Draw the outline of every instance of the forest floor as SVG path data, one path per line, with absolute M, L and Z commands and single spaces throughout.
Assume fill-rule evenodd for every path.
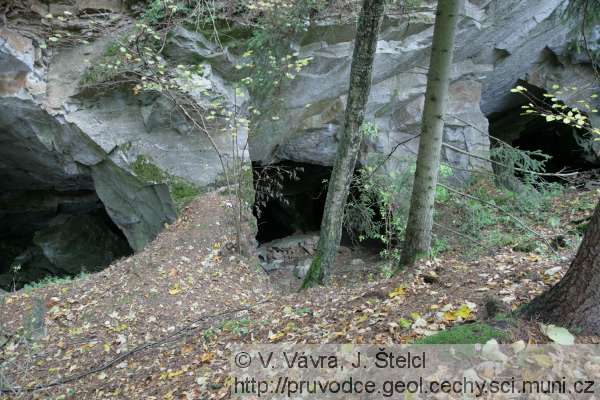
M 330 286 L 299 292 L 283 289 L 252 260 L 243 259 L 228 250 L 233 239 L 227 216 L 228 202 L 219 193 L 209 193 L 195 200 L 172 225 L 142 252 L 116 262 L 104 271 L 65 282 L 36 287 L 5 295 L 0 304 L 0 387 L 7 391 L 0 398 L 79 399 L 169 399 L 226 398 L 230 397 L 229 360 L 231 344 L 236 342 L 359 343 L 408 343 L 458 325 L 477 326 L 482 323 L 504 332 L 501 341 L 510 342 L 521 340 L 534 343 L 547 341 L 536 323 L 488 316 L 490 300 L 508 314 L 562 278 L 575 251 L 572 247 L 557 248 L 558 255 L 518 252 L 509 247 L 490 250 L 469 262 L 458 247 L 436 258 L 423 260 L 415 268 L 387 280 L 372 272 L 372 259 L 366 258 L 365 270 L 346 271 L 341 264 L 364 253 L 348 254 L 341 258 Z M 573 204 L 561 198 L 554 211 L 560 222 L 548 238 L 591 213 L 591 209 L 574 210 Z M 597 343 L 599 338 L 577 337 L 580 342 Z

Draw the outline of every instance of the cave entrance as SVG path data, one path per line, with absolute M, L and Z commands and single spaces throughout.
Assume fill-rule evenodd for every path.
M 254 212 L 258 226 L 256 239 L 260 245 L 280 239 L 291 237 L 310 236 L 312 241 L 317 241 L 320 229 L 332 167 L 298 162 L 285 161 L 280 163 L 266 166 L 253 165 L 254 186 L 256 194 Z M 359 247 L 369 253 L 378 254 L 382 249 L 382 245 L 378 240 L 368 239 L 358 241 L 359 232 L 352 228 L 345 225 L 342 231 L 341 245 L 350 248 Z M 355 186 L 351 186 L 348 201 L 356 200 L 361 197 L 360 189 Z M 379 221 L 380 213 L 375 211 L 372 215 L 374 219 Z
M 4 191 L 0 196 L 0 288 L 9 291 L 21 289 L 25 285 L 38 282 L 51 277 L 72 277 L 84 272 L 96 272 L 106 268 L 114 259 L 133 254 L 125 236 L 108 215 L 102 203 L 94 191 L 87 190 L 69 191 L 50 190 L 30 190 Z
M 530 151 L 540 151 L 550 157 L 545 163 L 545 171 L 552 173 L 559 172 L 586 171 L 600 167 L 600 159 L 596 144 L 590 134 L 583 130 L 575 128 L 560 122 L 547 122 L 545 118 L 534 114 L 524 115 L 521 106 L 527 103 L 522 96 L 515 94 L 515 101 L 506 111 L 495 113 L 489 116 L 489 131 L 492 136 L 501 140 L 518 149 Z M 539 99 L 543 99 L 546 92 L 537 87 L 520 82 L 520 84 L 527 87 L 529 93 Z M 497 141 L 491 140 L 492 146 L 497 145 Z M 546 180 L 553 181 L 559 179 L 550 177 Z
M 256 193 L 254 209 L 254 214 L 257 220 L 258 230 L 256 239 L 260 244 L 293 235 L 319 231 L 324 210 L 327 191 L 327 183 L 332 171 L 331 167 L 312 164 L 285 161 L 277 164 L 262 166 L 254 164 L 253 169 L 254 186 Z

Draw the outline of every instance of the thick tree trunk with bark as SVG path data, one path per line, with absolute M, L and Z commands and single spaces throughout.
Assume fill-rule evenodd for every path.
M 418 256 L 429 251 L 433 221 L 434 204 L 440 161 L 442 143 L 443 137 L 444 115 L 448 99 L 448 89 L 452 64 L 454 41 L 457 24 L 463 1 L 459 0 L 442 0 L 438 2 L 431 55 L 422 121 L 419 147 L 408 221 L 402 255 L 402 265 L 412 265 Z
M 600 201 L 595 210 L 578 251 L 566 274 L 555 286 L 532 301 L 524 310 L 525 317 L 536 318 L 562 326 L 575 329 L 581 329 L 584 334 L 600 335 Z
M 377 44 L 377 38 L 385 0 L 364 0 L 360 17 L 358 23 L 350 75 L 350 82 L 345 117 L 344 127 L 339 143 L 329 184 L 317 251 L 303 284 L 303 288 L 323 283 L 329 271 L 335 260 L 341 238 L 345 204 L 347 200 L 350 185 L 353 175 L 362 137 L 360 130 L 363 123 L 366 104 L 370 93 L 372 70 Z

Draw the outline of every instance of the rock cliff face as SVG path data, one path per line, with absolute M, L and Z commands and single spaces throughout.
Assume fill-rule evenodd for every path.
M 113 161 L 108 153 L 78 126 L 67 121 L 64 112 L 58 112 L 49 106 L 56 99 L 48 96 L 48 71 L 32 41 L 16 32 L 2 29 L 0 33 L 0 246 L 2 253 L 0 264 L 0 285 L 8 289 L 12 285 L 18 286 L 32 278 L 41 278 L 46 272 L 57 275 L 72 274 L 82 270 L 94 270 L 127 253 L 130 249 L 139 250 L 157 235 L 166 223 L 174 221 L 175 213 L 167 188 L 163 185 L 148 185 Z
M 145 157 L 167 172 L 200 186 L 212 185 L 222 176 L 219 160 L 207 138 L 197 132 L 161 97 L 135 96 L 127 86 L 112 85 L 108 90 L 87 90 L 81 85 L 91 68 L 106 53 L 114 37 L 131 23 L 122 0 L 42 2 L 31 0 L 23 2 L 24 17 L 17 17 L 0 29 L 0 221 L 0 239 L 13 235 L 21 226 L 27 226 L 25 236 L 69 218 L 104 210 L 134 250 L 139 250 L 176 216 L 166 186 L 143 183 L 131 170 L 138 156 Z M 543 89 L 555 83 L 584 87 L 591 94 L 592 72 L 587 57 L 572 50 L 574 24 L 563 15 L 567 2 L 560 0 L 467 0 L 464 17 L 460 22 L 444 138 L 446 143 L 485 158 L 489 152 L 488 119 L 521 105 L 521 98 L 509 93 L 510 88 L 522 81 Z M 252 133 L 241 132 L 238 145 L 243 149 L 247 138 L 251 161 L 262 165 L 285 161 L 331 166 L 343 120 L 355 24 L 329 20 L 313 24 L 308 31 L 289 45 L 302 57 L 312 57 L 312 62 L 272 98 L 246 100 L 262 106 L 262 117 L 254 121 Z M 364 141 L 360 161 L 395 151 L 384 169 L 388 172 L 406 168 L 417 151 L 418 139 L 408 140 L 419 132 L 434 16 L 429 6 L 409 17 L 386 16 L 375 62 L 373 87 L 366 118 L 376 124 L 380 134 Z M 236 50 L 217 46 L 200 33 L 178 28 L 169 37 L 164 53 L 175 63 L 203 63 L 205 72 L 202 83 L 213 95 L 225 99 L 226 105 L 247 109 L 234 95 L 235 66 L 240 60 Z M 75 23 L 85 28 L 87 15 L 105 12 L 110 28 L 102 38 L 90 33 L 90 44 L 42 50 L 34 28 L 48 12 L 59 13 L 66 11 L 76 16 Z M 445 147 L 444 157 L 460 178 L 466 178 L 472 169 L 490 169 L 486 162 Z M 211 134 L 227 161 L 233 151 L 228 134 L 217 130 Z M 593 28 L 589 37 L 592 46 L 599 47 L 599 29 Z M 197 95 L 197 102 L 211 102 L 211 96 Z M 33 201 L 15 202 L 14 198 L 26 198 Z M 564 98 L 567 103 L 577 99 Z
M 568 2 L 558 0 L 532 1 L 466 1 L 465 16 L 459 24 L 449 106 L 444 137 L 445 142 L 479 156 L 489 156 L 488 118 L 524 104 L 522 98 L 509 92 L 518 83 L 528 82 L 541 88 L 549 88 L 556 83 L 586 88 L 578 96 L 588 96 L 592 93 L 594 80 L 589 60 L 571 51 L 574 24 L 563 15 Z M 285 159 L 331 166 L 335 154 L 337 135 L 342 126 L 352 50 L 352 25 L 337 25 L 331 21 L 310 30 L 296 45 L 301 57 L 314 57 L 312 62 L 283 94 L 270 104 L 272 108 L 280 110 L 280 119 L 275 122 L 265 117 L 252 139 L 250 149 L 253 160 L 269 163 Z M 373 154 L 387 154 L 398 144 L 418 133 L 423 104 L 429 53 L 433 32 L 433 14 L 423 11 L 407 18 L 387 17 L 381 32 L 373 76 L 374 81 L 366 118 L 376 123 L 380 131 L 379 137 L 366 141 L 362 155 L 363 161 Z M 457 173 L 487 167 L 481 160 L 444 148 L 446 162 L 456 167 Z M 413 140 L 397 149 L 391 162 L 387 164 L 388 171 L 400 168 L 416 153 L 418 140 Z M 565 102 L 574 104 L 575 98 L 565 98 Z
M 510 92 L 510 88 L 522 81 L 545 89 L 556 83 L 586 87 L 592 92 L 592 72 L 586 56 L 572 50 L 574 23 L 563 15 L 568 2 L 560 0 L 528 1 L 471 0 L 466 2 L 465 16 L 460 23 L 454 67 L 451 100 L 445 135 L 446 143 L 485 157 L 489 147 L 487 118 L 520 105 L 523 100 Z M 162 169 L 202 186 L 214 183 L 221 174 L 218 158 L 206 138 L 193 130 L 171 105 L 156 97 L 135 96 L 124 86 L 101 92 L 82 91 L 80 84 L 89 67 L 98 61 L 111 41 L 111 37 L 101 37 L 90 44 L 55 50 L 48 61 L 29 41 L 13 49 L 23 60 L 18 67 L 10 67 L 11 62 L 4 62 L 14 78 L 2 79 L 7 86 L 23 84 L 54 114 L 76 127 L 100 147 L 117 164 L 126 169 L 140 154 L 149 157 Z M 261 99 L 264 119 L 257 121 L 250 138 L 249 150 L 253 161 L 265 164 L 286 160 L 331 166 L 343 117 L 352 49 L 354 24 L 329 20 L 313 24 L 306 34 L 289 44 L 302 57 L 313 57 L 311 64 L 303 70 L 291 84 L 282 86 L 273 99 Z M 366 141 L 361 158 L 364 162 L 371 154 L 387 154 L 399 143 L 418 133 L 434 19 L 430 6 L 409 17 L 387 16 L 380 37 L 374 75 L 374 82 L 367 118 L 379 127 L 380 136 Z M 217 46 L 202 34 L 178 27 L 171 34 L 165 53 L 174 63 L 201 63 L 208 72 L 203 79 L 207 89 L 233 103 L 235 66 L 240 61 L 236 50 Z M 71 0 L 72 6 L 61 6 L 75 14 L 84 9 L 111 11 L 126 24 L 125 6 L 118 0 L 93 6 L 79 0 Z M 480 160 L 445 148 L 445 159 L 459 170 L 489 167 Z M 416 138 L 397 149 L 387 169 L 398 169 L 415 154 L 418 143 Z M 214 131 L 213 136 L 227 159 L 231 151 L 229 135 Z M 597 30 L 592 29 L 590 40 L 597 47 Z M 3 36 L 18 35 L 5 30 Z M 244 142 L 246 137 L 244 132 L 239 141 Z M 37 13 L 49 12 L 52 6 Z M 35 67 L 45 62 L 47 67 Z M 280 119 L 272 120 L 273 113 Z

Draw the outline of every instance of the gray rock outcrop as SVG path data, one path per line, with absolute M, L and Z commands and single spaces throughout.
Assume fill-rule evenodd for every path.
M 148 184 L 141 181 L 130 172 L 113 161 L 108 153 L 76 125 L 67 121 L 63 114 L 48 107 L 46 72 L 40 54 L 31 40 L 2 28 L 0 35 L 0 240 L 34 236 L 34 242 L 46 237 L 45 244 L 27 250 L 22 256 L 28 259 L 29 267 L 23 269 L 42 271 L 54 270 L 60 274 L 75 273 L 76 256 L 69 263 L 62 256 L 54 259 L 53 255 L 71 251 L 63 246 L 65 234 L 78 235 L 87 250 L 79 253 L 94 253 L 102 259 L 90 260 L 88 267 L 106 266 L 110 261 L 107 254 L 123 254 L 123 244 L 114 237 L 107 236 L 109 231 L 97 223 L 92 224 L 86 215 L 105 209 L 114 223 L 127 239 L 124 246 L 139 251 L 162 230 L 165 224 L 174 222 L 175 216 L 173 204 L 166 186 Z M 57 218 L 75 218 L 63 224 L 58 237 L 44 236 L 49 224 L 55 224 Z M 96 235 L 85 235 L 81 229 L 97 226 Z M 1 270 L 7 270 L 3 259 Z M 113 253 L 105 251 L 113 245 Z M 85 258 L 79 257 L 81 262 L 87 262 Z
M 13 206 L 0 209 L 0 238 L 21 226 L 42 227 L 59 215 L 78 216 L 103 207 L 134 250 L 139 250 L 176 216 L 166 186 L 144 183 L 135 176 L 132 166 L 141 155 L 151 160 L 168 173 L 203 187 L 222 181 L 222 169 L 212 143 L 161 96 L 134 93 L 128 85 L 116 85 L 102 91 L 85 85 L 93 66 L 104 58 L 112 42 L 129 24 L 122 0 L 75 0 L 58 3 L 31 2 L 31 16 L 68 11 L 76 16 L 98 11 L 109 13 L 110 28 L 103 37 L 90 36 L 89 44 L 43 50 L 33 29 L 25 36 L 17 31 L 28 21 L 19 20 L 0 29 L 0 181 L 1 201 L 10 201 Z M 521 81 L 544 90 L 556 84 L 582 87 L 579 99 L 596 90 L 588 57 L 573 50 L 575 23 L 564 15 L 568 0 L 468 0 L 459 28 L 444 137 L 445 143 L 480 157 L 474 157 L 444 147 L 444 158 L 459 178 L 467 178 L 472 170 L 491 168 L 483 159 L 489 156 L 488 118 L 520 106 L 524 100 L 509 90 Z M 233 147 L 230 132 L 214 125 L 210 133 L 226 162 L 230 160 L 235 146 L 260 165 L 289 161 L 332 166 L 343 121 L 355 25 L 337 20 L 318 20 L 289 44 L 300 58 L 310 57 L 313 61 L 291 81 L 282 85 L 272 98 L 250 98 L 249 93 L 238 96 L 233 85 L 240 77 L 236 67 L 241 60 L 240 48 L 230 47 L 226 39 L 219 47 L 201 33 L 179 27 L 170 34 L 164 53 L 173 64 L 203 64 L 204 73 L 192 76 L 201 89 L 189 94 L 202 107 L 220 98 L 226 110 L 239 109 L 245 115 L 249 103 L 260 106 L 263 115 L 252 120 L 252 135 L 242 129 Z M 387 16 L 380 34 L 366 119 L 377 126 L 379 134 L 365 140 L 361 150 L 360 163 L 395 151 L 381 172 L 390 173 L 406 170 L 416 154 L 425 87 L 434 18 L 431 1 L 409 17 Z M 600 30 L 592 26 L 589 33 L 592 52 L 597 52 Z M 23 196 L 40 202 L 23 202 L 20 211 L 13 200 Z M 73 23 L 87 35 L 84 21 L 75 19 Z M 560 99 L 573 105 L 578 97 L 565 95 Z
M 488 156 L 487 117 L 521 104 L 523 100 L 509 90 L 521 80 L 544 89 L 557 82 L 568 85 L 590 86 L 592 72 L 585 55 L 573 52 L 574 22 L 563 15 L 568 3 L 561 0 L 529 1 L 470 0 L 466 2 L 465 16 L 460 23 L 452 78 L 451 101 L 446 120 L 445 142 L 482 157 Z M 201 186 L 211 185 L 222 177 L 219 160 L 207 138 L 193 129 L 169 104 L 159 97 L 135 96 L 123 86 L 107 92 L 84 91 L 78 86 L 89 67 L 101 59 L 111 38 L 103 37 L 88 45 L 55 50 L 46 73 L 36 66 L 34 46 L 18 67 L 0 67 L 12 70 L 12 75 L 21 77 L 29 69 L 27 84 L 48 95 L 44 100 L 45 104 L 92 139 L 117 164 L 126 169 L 141 155 L 151 158 L 158 166 L 168 172 Z M 274 99 L 251 99 L 263 106 L 263 118 L 255 121 L 249 145 L 251 160 L 265 165 L 285 160 L 332 166 L 343 117 L 355 24 L 321 19 L 311 25 L 306 33 L 289 44 L 302 57 L 312 57 L 312 62 L 289 84 L 282 85 Z M 360 160 L 365 163 L 372 155 L 389 154 L 397 145 L 418 133 L 433 26 L 432 2 L 425 2 L 418 12 L 411 14 L 410 18 L 391 15 L 386 18 L 380 37 L 375 65 L 373 87 L 366 118 L 375 123 L 380 134 L 365 141 Z M 165 54 L 173 64 L 203 64 L 206 73 L 199 79 L 210 94 L 196 94 L 198 103 L 208 104 L 216 97 L 224 98 L 227 106 L 235 102 L 233 84 L 240 77 L 235 67 L 240 61 L 239 49 L 228 47 L 227 34 L 220 47 L 202 33 L 178 27 L 170 35 Z M 456 173 L 467 176 L 469 170 L 490 167 L 481 160 L 446 148 L 443 155 L 448 163 L 456 167 Z M 397 148 L 385 169 L 389 172 L 404 168 L 417 151 L 418 139 L 414 139 Z M 233 151 L 228 134 L 216 129 L 211 133 L 226 161 Z M 97 7 L 115 12 L 123 9 L 121 2 L 106 0 L 107 4 Z M 79 0 L 72 4 L 73 13 L 90 5 Z M 591 44 L 596 45 L 597 29 L 590 29 Z M 242 149 L 248 132 L 242 132 L 238 141 Z M 247 95 L 238 108 L 244 109 Z M 72 64 L 73 59 L 85 61 Z M 235 32 L 236 37 L 247 33 Z

